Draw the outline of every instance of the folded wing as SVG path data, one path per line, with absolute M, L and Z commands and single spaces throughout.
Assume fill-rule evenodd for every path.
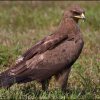
M 25 59 L 22 60 L 28 60 L 35 56 L 37 54 L 39 54 L 51 49 L 52 49 L 57 46 L 57 45 L 61 43 L 68 38 L 68 36 L 63 34 L 62 35 L 56 34 L 52 34 L 48 36 L 39 42 L 27 51 L 21 56 Z
M 35 45 L 21 56 L 23 56 L 23 61 L 20 62 L 13 67 L 11 68 L 10 73 L 12 75 L 17 75 L 20 76 L 18 75 L 22 74 L 29 72 L 27 71 L 30 70 L 30 65 L 28 65 L 27 66 L 26 61 L 34 57 L 39 54 L 46 52 L 48 50 L 50 50 L 54 48 L 64 41 L 68 38 L 67 35 L 61 34 L 63 35 L 55 34 L 51 35 L 53 34 L 49 35 L 49 36 L 45 38 L 41 41 Z M 34 65 L 35 68 L 35 64 L 37 62 L 33 61 L 32 63 L 35 63 L 33 64 L 31 65 Z

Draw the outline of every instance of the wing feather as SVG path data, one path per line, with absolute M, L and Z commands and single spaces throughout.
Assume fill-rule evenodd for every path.
M 28 60 L 35 56 L 37 54 L 39 54 L 51 49 L 52 49 L 57 46 L 57 45 L 61 43 L 66 39 L 69 37 L 66 35 L 62 35 L 62 36 L 58 34 L 54 34 L 50 35 L 42 40 L 42 41 L 39 42 L 27 51 L 21 56 L 25 59 L 22 60 Z
M 22 62 L 20 62 L 10 70 L 10 74 L 12 75 L 16 75 L 20 74 L 18 75 L 25 73 L 23 72 L 27 73 L 28 69 L 29 70 L 31 69 L 27 67 L 26 62 L 28 60 L 35 56 L 36 54 L 40 54 L 48 50 L 50 50 L 57 46 L 57 45 L 61 43 L 68 38 L 67 35 L 61 35 L 63 36 L 59 35 L 51 35 L 45 38 L 41 41 L 35 45 L 33 47 L 23 54 L 23 58 L 24 58 Z

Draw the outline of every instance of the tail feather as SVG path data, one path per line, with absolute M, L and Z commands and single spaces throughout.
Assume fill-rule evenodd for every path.
M 18 78 L 18 74 L 22 72 L 22 71 L 26 69 L 25 67 L 25 63 L 22 63 L 18 64 L 5 71 L 0 74 L 0 87 L 8 88 L 9 87 L 15 83 L 18 83 L 23 80 L 23 79 L 24 78 L 19 76 Z
M 13 84 L 14 84 L 16 79 L 13 77 L 7 74 L 9 73 L 7 71 L 0 74 L 0 87 L 8 88 L 9 87 Z

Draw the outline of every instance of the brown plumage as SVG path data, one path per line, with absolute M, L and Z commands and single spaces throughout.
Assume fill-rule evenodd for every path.
M 84 11 L 81 7 L 77 6 L 73 6 L 75 7 L 70 7 L 69 9 L 65 11 L 63 17 L 57 30 L 52 34 L 46 37 L 42 40 L 36 44 L 30 49 L 27 51 L 17 60 L 16 65 L 1 73 L 0 76 L 0 87 L 9 87 L 15 83 L 24 83 L 36 80 L 42 84 L 42 89 L 46 90 L 48 87 L 50 78 L 54 75 L 55 75 L 57 81 L 62 89 L 62 90 L 66 89 L 67 82 L 69 74 L 71 67 L 77 59 L 79 56 L 82 50 L 84 42 L 83 41 L 79 26 L 78 25 L 78 20 L 80 19 L 84 19 Z

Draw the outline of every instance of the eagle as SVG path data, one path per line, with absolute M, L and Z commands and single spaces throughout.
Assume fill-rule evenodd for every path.
M 16 64 L 12 66 L 8 69 L 5 71 L 0 73 L 0 87 L 8 88 L 14 84 L 17 83 L 17 84 L 30 82 L 35 80 L 40 83 L 41 83 L 42 87 L 43 90 L 47 90 L 49 85 L 49 82 L 53 75 L 54 76 L 55 76 L 56 81 L 59 83 L 59 87 L 64 91 L 67 87 L 67 85 L 69 74 L 71 70 L 71 67 L 75 62 L 78 58 L 82 50 L 84 43 L 80 29 L 78 23 L 80 18 L 81 19 L 85 20 L 85 10 L 79 6 L 77 5 L 75 5 L 68 8 L 68 9 L 64 11 L 61 21 L 57 29 L 51 34 L 45 37 L 34 45 L 24 53 L 16 60 Z

